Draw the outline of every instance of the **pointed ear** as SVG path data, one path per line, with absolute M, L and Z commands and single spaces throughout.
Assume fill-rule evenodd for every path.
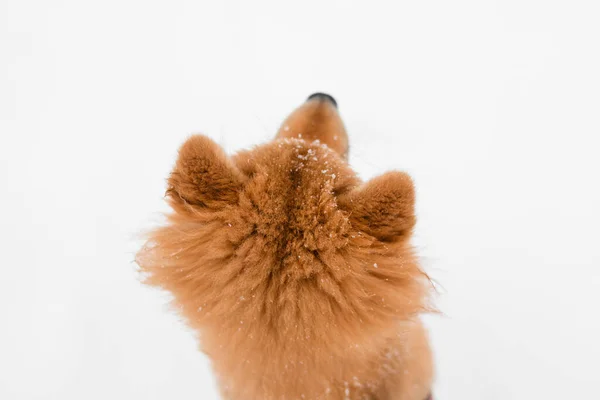
M 185 142 L 180 149 L 176 164 L 169 178 L 167 194 L 171 197 L 174 202 L 182 202 L 202 207 L 214 207 L 219 208 L 237 201 L 239 191 L 242 185 L 243 176 L 231 160 L 217 144 L 207 137 L 202 135 L 194 135 Z
M 409 236 L 416 221 L 414 213 L 414 188 L 411 178 L 405 173 L 393 171 L 372 179 L 359 187 L 340 196 L 338 203 L 340 207 L 350 212 L 350 218 L 353 226 L 381 240 L 389 241 Z

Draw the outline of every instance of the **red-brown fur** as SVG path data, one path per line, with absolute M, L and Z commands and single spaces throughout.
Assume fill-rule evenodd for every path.
M 152 232 L 146 245 L 137 256 L 147 283 L 168 290 L 190 326 L 200 334 L 201 347 L 212 359 L 224 400 L 333 399 L 420 400 L 427 398 L 433 377 L 430 350 L 418 314 L 427 309 L 428 282 L 408 241 L 415 223 L 413 183 L 407 174 L 392 171 L 363 184 L 345 162 L 349 142 L 337 110 L 331 103 L 319 98 L 307 101 L 286 120 L 274 141 L 229 157 L 206 136 L 192 136 L 182 147 L 168 182 L 168 200 L 174 211 L 168 218 L 168 224 Z

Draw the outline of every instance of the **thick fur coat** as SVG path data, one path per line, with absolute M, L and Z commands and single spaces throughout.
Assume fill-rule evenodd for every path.
M 173 210 L 166 225 L 150 233 L 149 240 L 137 257 L 147 283 L 168 290 L 188 324 L 199 333 L 202 350 L 211 358 L 224 400 L 323 399 L 425 400 L 430 392 L 432 365 L 427 338 L 417 315 L 428 309 L 429 279 L 421 269 L 409 241 L 415 221 L 413 184 L 407 173 L 389 172 L 363 183 L 347 165 L 348 139 L 334 101 L 328 95 L 316 94 L 289 116 L 272 142 L 229 156 L 209 138 L 199 135 L 190 137 L 183 145 L 168 181 L 167 198 Z

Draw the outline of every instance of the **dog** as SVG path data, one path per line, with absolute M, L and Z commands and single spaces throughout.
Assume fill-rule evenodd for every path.
M 165 225 L 151 232 L 136 258 L 147 284 L 167 290 L 188 324 L 198 333 L 202 350 L 210 357 L 222 397 L 229 400 L 325 399 L 424 400 L 430 398 L 433 375 L 432 356 L 420 315 L 430 310 L 431 280 L 421 268 L 409 240 L 416 221 L 414 184 L 407 173 L 392 171 L 362 183 L 347 163 L 349 140 L 334 98 L 324 93 L 314 93 L 284 121 L 273 141 L 229 156 L 214 142 L 204 135 L 192 135 L 179 150 L 177 161 L 168 179 L 167 198 L 172 210 Z

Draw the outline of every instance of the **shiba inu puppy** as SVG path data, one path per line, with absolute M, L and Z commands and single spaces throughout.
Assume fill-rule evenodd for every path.
M 416 221 L 414 209 L 415 194 L 411 178 L 403 172 L 389 172 L 362 183 L 347 163 L 348 138 L 334 99 L 325 93 L 315 93 L 285 120 L 273 141 L 229 156 L 207 136 L 191 136 L 180 148 L 178 158 L 168 180 L 167 197 L 172 210 L 166 225 L 152 232 L 137 259 L 147 283 L 168 290 L 188 324 L 198 332 L 202 350 L 211 358 L 224 400 L 332 399 L 424 400 L 430 397 L 433 370 L 429 344 L 418 314 L 428 311 L 429 278 L 421 269 L 409 241 Z

